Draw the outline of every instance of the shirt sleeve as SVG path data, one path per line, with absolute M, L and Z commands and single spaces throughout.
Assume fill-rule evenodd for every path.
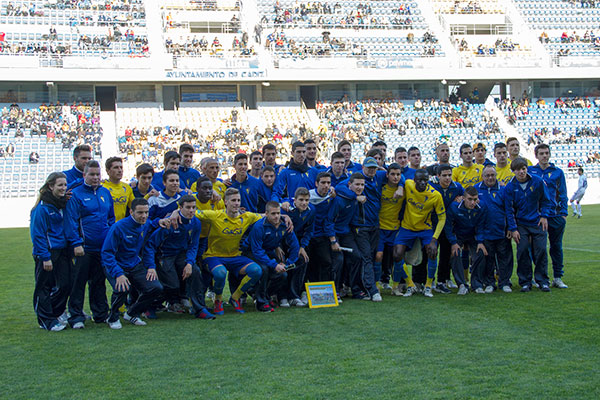
M 201 230 L 201 221 L 196 221 L 198 222 L 192 233 L 186 254 L 186 262 L 193 266 L 196 261 L 199 246 L 199 242 Z
M 79 225 L 78 223 L 81 217 L 80 212 L 81 204 L 76 196 L 72 196 L 71 200 L 68 200 L 65 212 L 65 231 L 67 240 L 71 246 L 76 247 L 83 245 L 83 239 L 79 231 Z
M 561 171 L 561 175 L 560 176 L 557 190 L 558 190 L 559 209 L 558 212 L 560 216 L 568 216 L 568 201 L 566 181 L 565 177 L 564 172 Z
M 475 238 L 478 244 L 479 243 L 483 243 L 483 242 L 485 238 L 485 224 L 487 212 L 487 207 L 483 206 L 481 208 L 480 216 L 479 214 L 478 219 L 476 227 Z
M 549 199 L 549 194 L 547 186 L 544 181 L 540 179 L 540 195 L 539 199 L 540 203 L 540 211 L 541 217 L 545 218 L 549 218 L 550 215 L 552 215 L 551 202 Z
M 286 242 L 289 248 L 289 252 L 288 257 L 286 262 L 288 266 L 289 265 L 294 263 L 298 260 L 299 252 L 300 247 L 296 236 L 294 232 L 290 232 L 285 235 Z
M 450 208 L 446 214 L 444 215 L 446 215 L 445 219 L 446 219 L 444 228 L 443 228 L 447 238 L 451 245 L 452 244 L 456 244 L 457 240 L 456 236 L 454 232 L 453 221 L 454 217 L 452 209 Z M 440 225 L 438 222 L 438 226 Z
M 101 253 L 102 257 L 102 263 L 108 274 L 114 278 L 116 278 L 124 274 L 123 270 L 118 264 L 116 259 L 116 255 L 118 251 L 119 247 L 119 240 L 120 232 L 115 224 L 109 231 L 103 245 Z
M 314 229 L 314 224 L 316 211 L 311 210 L 311 214 L 306 220 L 302 230 L 302 238 L 300 242 L 300 247 L 307 249 L 306 248 L 308 247 L 313 235 Z
M 155 231 L 154 231 L 146 241 L 144 245 L 143 258 L 143 262 L 144 266 L 148 269 L 156 269 L 155 258 L 156 254 L 165 238 L 167 237 L 170 232 L 170 229 L 163 228 L 159 228 Z
M 446 222 L 446 212 L 443 201 L 439 192 L 435 192 L 438 194 L 435 209 L 438 217 L 438 221 L 435 232 L 434 231 L 433 237 L 437 240 L 441 234 L 443 229 Z
M 288 175 L 287 170 L 283 170 L 277 177 L 273 189 L 271 197 L 271 200 L 280 203 L 282 200 L 284 192 L 287 186 L 287 181 Z
M 51 255 L 48 241 L 46 236 L 49 228 L 47 213 L 42 208 L 42 206 L 38 205 L 32 214 L 31 223 L 31 234 L 33 246 L 33 255 L 40 257 L 43 261 L 47 261 L 51 260 Z
M 337 196 L 332 203 L 331 207 L 329 209 L 323 228 L 325 233 L 327 237 L 335 237 L 335 220 L 338 214 L 339 208 L 340 208 L 339 203 Z
M 278 264 L 276 260 L 269 258 L 266 252 L 263 247 L 264 230 L 263 226 L 254 226 L 254 228 L 252 229 L 248 238 L 251 250 L 255 260 L 259 263 L 267 266 L 273 270 Z
M 514 209 L 514 205 L 513 192 L 507 185 L 504 191 L 504 197 L 505 209 L 508 227 L 508 230 L 512 232 L 517 230 L 517 226 L 515 218 Z

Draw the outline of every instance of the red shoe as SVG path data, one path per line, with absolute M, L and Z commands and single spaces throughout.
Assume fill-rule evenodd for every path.
M 235 300 L 232 296 L 229 300 L 229 304 L 233 307 L 235 311 L 242 314 L 245 313 L 243 307 L 239 301 L 240 300 Z
M 220 300 L 215 300 L 214 303 L 214 308 L 213 313 L 217 315 L 224 315 L 223 302 Z
M 259 305 L 257 303 L 256 307 L 257 311 L 267 313 L 276 311 L 268 304 L 265 304 Z

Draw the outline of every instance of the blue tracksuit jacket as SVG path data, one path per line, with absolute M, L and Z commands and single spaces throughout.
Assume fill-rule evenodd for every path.
M 458 241 L 462 242 L 475 239 L 476 243 L 483 243 L 485 236 L 485 225 L 487 209 L 484 204 L 476 205 L 474 209 L 470 210 L 465 207 L 463 202 L 458 203 L 453 202 L 447 210 L 447 219 L 444 228 L 446 236 L 451 244 L 456 244 Z
M 240 191 L 241 199 L 241 207 L 245 208 L 246 211 L 256 213 L 258 209 L 259 196 L 261 180 L 256 178 L 255 178 L 247 174 L 247 179 L 241 183 L 234 179 L 231 180 L 232 184 L 231 187 L 238 189 Z
M 180 179 L 180 186 L 182 181 L 185 188 L 191 188 L 192 184 L 196 182 L 201 175 L 199 171 L 193 168 L 187 168 L 180 164 L 178 172 Z M 162 176 L 161 179 L 162 181 Z
M 270 257 L 268 253 L 271 253 L 285 241 L 289 248 L 288 258 L 285 264 L 293 264 L 298 260 L 299 246 L 298 241 L 294 232 L 288 233 L 285 223 L 281 222 L 277 228 L 267 221 L 267 217 L 264 217 L 254 224 L 250 233 L 241 246 L 242 250 L 247 251 L 251 251 L 256 261 L 273 269 L 277 266 L 278 262 L 274 259 Z
M 67 247 L 67 240 L 64 227 L 64 211 L 58 209 L 53 205 L 42 201 L 31 211 L 30 226 L 30 234 L 33 246 L 33 256 L 41 258 L 43 262 L 51 259 L 50 249 L 62 249 Z
M 491 187 L 486 186 L 484 182 L 479 182 L 474 187 L 478 190 L 480 202 L 486 206 L 487 210 L 485 225 L 485 239 L 492 240 L 498 240 L 506 237 L 507 225 L 505 206 L 505 186 L 500 186 L 498 182 L 493 186 Z
M 291 205 L 290 211 L 286 213 L 292 220 L 294 227 L 294 232 L 300 244 L 300 248 L 307 248 L 313 235 L 316 210 L 315 206 L 309 203 L 308 208 L 303 212 L 293 206 L 293 199 L 286 199 Z
M 101 253 L 102 264 L 109 275 L 116 278 L 124 274 L 123 270 L 130 270 L 142 261 L 140 254 L 141 254 L 145 241 L 150 233 L 152 225 L 149 219 L 143 226 L 136 222 L 131 215 L 118 221 L 110 228 L 103 245 Z
M 143 259 L 144 265 L 148 268 L 155 268 L 155 256 L 159 251 L 163 257 L 169 257 L 176 256 L 186 250 L 186 263 L 192 265 L 196 262 L 198 250 L 201 227 L 201 221 L 195 217 L 190 220 L 183 217 L 180 212 L 181 222 L 177 229 L 173 228 L 159 228 L 151 234 L 144 247 Z
M 514 176 L 505 187 L 505 207 L 507 215 L 507 222 L 510 231 L 516 231 L 517 225 L 532 226 L 537 226 L 541 217 L 548 218 L 552 212 L 551 208 L 552 204 L 549 198 L 546 186 L 542 179 L 535 176 L 527 175 L 529 176 L 524 190 Z
M 386 180 L 386 171 L 378 171 L 373 179 L 365 176 L 365 188 L 362 194 L 367 197 L 367 201 L 358 207 L 363 209 L 363 213 L 359 212 L 355 214 L 351 222 L 351 225 L 357 227 L 371 227 L 379 225 L 379 214 L 381 207 L 381 201 L 382 187 Z M 335 187 L 336 193 L 342 193 L 347 197 L 352 198 L 352 197 L 356 198 L 356 194 L 350 190 L 348 186 L 349 180 L 342 182 Z M 404 186 L 404 180 L 400 180 L 399 186 Z
M 540 178 L 545 182 L 551 204 L 551 212 L 550 217 L 561 216 L 568 216 L 568 200 L 566 182 L 565 176 L 563 171 L 552 163 L 544 170 L 538 165 L 528 167 L 528 171 L 532 176 L 536 176 Z

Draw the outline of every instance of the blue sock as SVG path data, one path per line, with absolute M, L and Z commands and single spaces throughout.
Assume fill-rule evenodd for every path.
M 373 263 L 373 267 L 375 282 L 376 282 L 380 281 L 382 273 L 382 263 L 380 262 L 375 262 Z
M 428 262 L 428 278 L 433 279 L 435 278 L 435 274 L 437 269 L 437 260 L 435 259 L 429 259 Z
M 401 261 L 395 262 L 393 268 L 393 281 L 395 282 L 399 282 L 403 279 L 406 279 L 408 276 L 405 271 L 404 268 L 404 263 L 402 259 Z

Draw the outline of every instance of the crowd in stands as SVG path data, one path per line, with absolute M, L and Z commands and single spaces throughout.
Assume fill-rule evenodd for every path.
M 498 38 L 493 45 L 479 44 L 476 49 L 472 49 L 464 37 L 459 41 L 458 37 L 455 40 L 455 46 L 461 51 L 473 51 L 476 55 L 485 56 L 496 56 L 500 51 L 505 52 L 510 52 L 518 50 L 518 43 L 514 43 L 511 38 Z
M 316 56 L 329 56 L 333 54 L 344 54 L 348 56 L 367 56 L 367 51 L 364 47 L 357 44 L 351 44 L 350 41 L 330 36 L 329 32 L 325 32 L 322 36 L 321 42 L 312 44 L 303 43 L 299 43 L 293 38 L 287 37 L 282 28 L 266 36 L 265 46 L 273 51 L 279 52 L 284 51 L 284 56 L 288 55 L 302 58 Z
M 310 28 L 343 28 L 366 29 L 382 29 L 386 28 L 405 29 L 412 27 L 411 11 L 408 5 L 402 4 L 396 9 L 392 10 L 392 15 L 387 16 L 374 14 L 371 6 L 367 3 L 359 3 L 353 10 L 344 10 L 339 2 L 335 4 L 317 2 L 297 3 L 287 9 L 277 1 L 274 7 L 274 16 L 270 21 L 268 16 L 264 15 L 261 20 L 262 25 L 281 27 L 295 27 L 300 26 Z
M 103 132 L 100 123 L 100 109 L 98 104 L 76 103 L 69 105 L 59 103 L 53 104 L 44 104 L 32 109 L 23 109 L 17 104 L 12 104 L 9 108 L 5 107 L 0 111 L 1 127 L 1 134 L 6 135 L 13 130 L 16 140 L 24 140 L 26 132 L 30 136 L 46 137 L 47 142 L 60 142 L 65 150 L 83 144 L 91 145 L 100 155 L 100 144 Z M 7 148 L 6 153 L 10 155 L 12 153 Z
M 216 35 L 210 44 L 204 35 L 199 39 L 196 37 L 187 37 L 184 41 L 182 37 L 179 41 L 174 42 L 172 38 L 165 39 L 165 46 L 168 53 L 179 56 L 191 56 L 204 55 L 208 54 L 214 56 L 218 56 L 229 50 L 240 56 L 250 56 L 255 55 L 255 51 L 253 47 L 248 45 L 248 35 L 244 32 L 240 38 L 234 36 L 231 45 L 227 50 Z
M 569 3 L 575 6 L 579 4 L 582 8 L 596 8 L 600 7 L 600 1 L 594 0 L 562 0 Z
M 454 14 L 479 14 L 483 13 L 483 11 L 480 4 L 478 0 L 472 1 L 466 1 L 454 0 Z

